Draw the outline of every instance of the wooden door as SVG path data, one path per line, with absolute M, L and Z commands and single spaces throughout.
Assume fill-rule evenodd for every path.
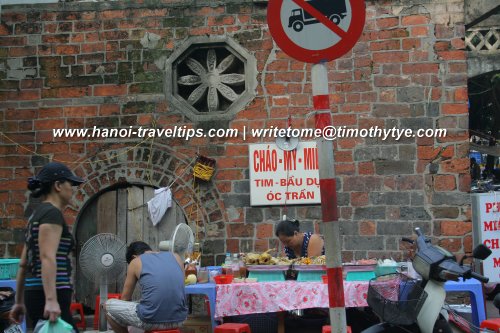
M 75 278 L 75 294 L 77 301 L 94 309 L 95 303 L 95 295 L 99 294 L 98 284 L 92 282 L 86 279 L 79 266 L 78 260 L 81 249 L 86 241 L 98 233 L 112 233 L 117 235 L 120 239 L 128 244 L 139 239 L 149 244 L 154 250 L 158 250 L 159 241 L 170 239 L 173 231 L 178 223 L 187 223 L 181 208 L 172 199 L 172 205 L 157 225 L 153 226 L 148 213 L 147 203 L 154 195 L 154 188 L 147 186 L 130 185 L 126 187 L 116 188 L 102 193 L 87 204 L 81 214 L 76 226 L 75 237 L 77 245 L 76 262 L 73 267 L 76 267 Z M 108 293 L 119 293 L 123 287 L 124 277 L 108 286 Z

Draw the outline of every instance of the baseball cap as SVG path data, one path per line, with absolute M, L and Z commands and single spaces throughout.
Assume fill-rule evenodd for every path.
M 61 163 L 57 162 L 50 162 L 43 167 L 36 177 L 36 179 L 42 183 L 48 183 L 59 180 L 64 179 L 72 182 L 73 186 L 79 185 L 85 181 L 81 178 L 76 176 L 72 172 L 67 166 Z

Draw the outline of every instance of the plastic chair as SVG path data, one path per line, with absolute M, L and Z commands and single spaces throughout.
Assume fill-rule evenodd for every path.
M 486 319 L 486 315 L 484 303 L 483 291 L 481 282 L 475 279 L 468 279 L 464 281 L 461 277 L 460 280 L 456 282 L 454 281 L 447 281 L 445 284 L 445 288 L 446 292 L 469 292 L 471 299 L 472 317 L 472 321 L 475 326 L 479 326 L 481 322 Z
M 80 303 L 71 303 L 70 308 L 71 313 L 78 312 L 80 316 L 80 321 L 75 324 L 76 327 L 84 329 L 86 328 L 86 323 L 83 309 L 83 305 Z
M 214 333 L 251 333 L 250 327 L 248 324 L 236 323 L 226 323 L 215 327 Z
M 180 329 L 179 329 L 175 328 L 177 329 L 161 330 L 154 330 L 146 331 L 143 333 L 181 333 Z
M 495 318 L 497 319 L 489 319 L 482 322 L 480 328 L 488 329 L 493 331 L 497 333 L 500 333 L 500 318 Z
M 331 327 L 330 325 L 326 325 L 322 327 L 322 333 L 331 333 Z M 350 326 L 347 326 L 347 333 L 352 333 L 351 328 Z
M 95 310 L 94 315 L 93 326 L 94 330 L 98 330 L 99 320 L 100 299 L 100 295 L 97 295 L 96 297 Z M 111 299 L 120 299 L 121 295 L 122 294 L 108 294 L 108 300 Z

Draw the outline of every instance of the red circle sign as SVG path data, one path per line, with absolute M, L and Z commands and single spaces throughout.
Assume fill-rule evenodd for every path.
M 352 49 L 362 34 L 365 22 L 365 7 L 364 0 L 269 0 L 268 7 L 267 20 L 271 35 L 281 49 L 291 57 L 297 60 L 310 63 L 316 63 L 337 59 Z

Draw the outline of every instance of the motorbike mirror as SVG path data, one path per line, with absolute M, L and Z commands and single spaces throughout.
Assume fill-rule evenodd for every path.
M 491 249 L 490 249 L 483 244 L 479 244 L 473 251 L 473 257 L 477 259 L 484 260 L 492 253 Z

